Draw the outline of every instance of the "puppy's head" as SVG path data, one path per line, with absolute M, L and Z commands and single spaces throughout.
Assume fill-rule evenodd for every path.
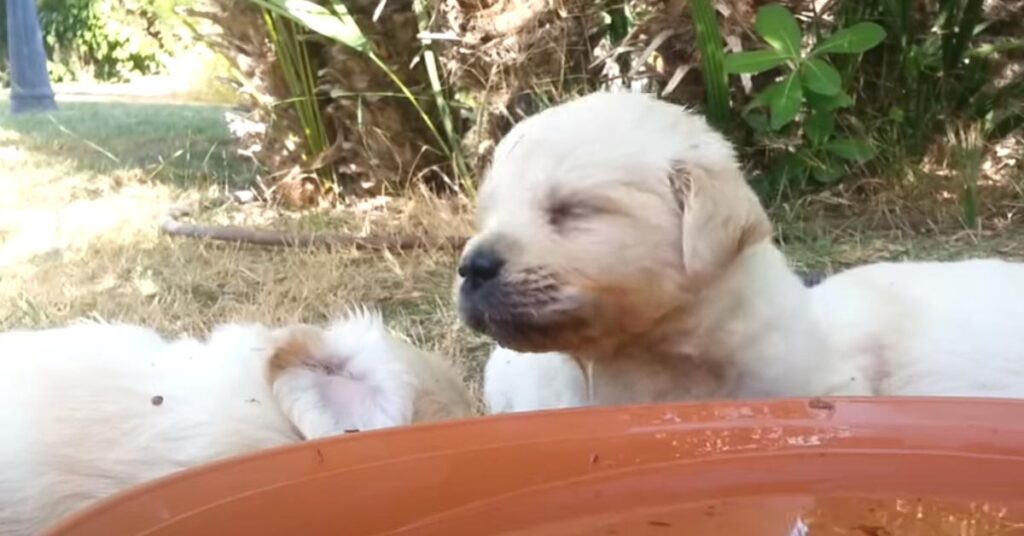
M 651 329 L 664 315 L 697 296 L 703 286 L 723 272 L 744 249 L 771 236 L 766 215 L 742 175 L 730 144 L 700 117 L 680 107 L 637 94 L 600 93 L 552 108 L 517 125 L 501 142 L 478 197 L 478 234 L 468 243 L 460 261 L 457 292 L 460 314 L 469 326 L 496 339 L 501 345 L 521 351 L 580 351 L 609 342 L 609 338 L 630 338 Z
M 473 412 L 473 404 L 454 370 L 436 356 L 419 350 L 389 333 L 377 314 L 363 311 L 351 314 L 325 329 L 300 324 L 280 329 L 271 335 L 274 350 L 268 364 L 268 379 L 277 402 L 305 439 L 341 434 L 350 430 L 364 430 L 470 416 Z

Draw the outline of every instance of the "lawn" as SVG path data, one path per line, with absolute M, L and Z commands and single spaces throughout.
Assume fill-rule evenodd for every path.
M 160 235 L 157 227 L 169 208 L 185 204 L 203 208 L 198 219 L 264 227 L 359 233 L 394 232 L 437 235 L 470 232 L 468 209 L 421 194 L 405 199 L 380 199 L 300 214 L 256 205 L 241 206 L 224 201 L 224 193 L 255 181 L 255 168 L 234 151 L 225 119 L 226 107 L 117 102 L 67 102 L 52 116 L 9 117 L 6 100 L 0 104 L 0 329 L 54 326 L 83 317 L 147 324 L 167 334 L 202 333 L 216 323 L 233 321 L 286 322 L 323 322 L 352 303 L 370 303 L 381 308 L 392 327 L 416 343 L 450 357 L 461 366 L 468 382 L 476 387 L 488 343 L 460 327 L 450 299 L 455 252 L 448 250 L 384 253 L 228 246 Z M 887 259 L 959 258 L 993 254 L 1024 259 L 1024 231 L 1012 224 L 981 233 L 946 227 L 908 230 L 909 226 L 878 226 L 861 217 L 838 220 L 806 207 L 775 209 L 784 248 L 800 269 L 829 272 L 865 261 Z

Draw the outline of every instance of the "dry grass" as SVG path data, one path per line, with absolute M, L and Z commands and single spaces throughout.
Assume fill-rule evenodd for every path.
M 45 117 L 11 118 L 0 112 L 0 287 L 0 329 L 53 326 L 90 316 L 149 325 L 167 334 L 202 333 L 216 323 L 245 320 L 278 324 L 298 321 L 323 322 L 352 302 L 379 306 L 392 327 L 416 343 L 456 360 L 475 389 L 489 344 L 460 327 L 449 296 L 456 254 L 449 250 L 383 254 L 348 251 L 249 248 L 170 238 L 157 233 L 157 224 L 167 208 L 187 201 L 207 207 L 196 216 L 201 221 L 316 231 L 367 233 L 414 233 L 427 236 L 465 235 L 471 230 L 465 205 L 420 195 L 404 199 L 372 199 L 359 204 L 299 214 L 253 205 L 240 207 L 219 201 L 227 186 L 253 179 L 245 164 L 232 155 L 222 108 L 115 103 L 67 103 L 52 121 Z M 913 258 L 953 258 L 994 254 L 1024 259 L 1024 231 L 1011 224 L 977 233 L 958 231 L 867 230 L 867 219 L 850 218 L 838 223 L 804 206 L 777 214 L 784 246 L 797 266 L 810 270 L 832 271 L 865 261 Z
M 250 320 L 265 323 L 322 322 L 354 302 L 378 305 L 393 328 L 417 343 L 458 361 L 472 385 L 479 376 L 479 360 L 486 352 L 486 344 L 460 328 L 449 298 L 456 253 L 446 250 L 385 254 L 317 250 L 249 248 L 170 238 L 157 233 L 157 225 L 168 208 L 183 202 L 212 205 L 198 215 L 199 220 L 280 228 L 360 233 L 401 231 L 435 235 L 469 232 L 461 205 L 421 196 L 414 199 L 380 200 L 301 215 L 252 206 L 240 207 L 217 203 L 225 184 L 245 181 L 242 162 L 225 162 L 216 167 L 197 159 L 183 168 L 160 164 L 188 144 L 215 147 L 228 141 L 226 127 L 217 125 L 221 110 L 197 114 L 193 108 L 119 103 L 75 103 L 54 116 L 70 132 L 89 132 L 84 138 L 56 130 L 41 132 L 25 124 L 51 123 L 44 117 L 0 119 L 0 243 L 0 328 L 47 327 L 90 316 L 151 326 L 166 334 L 203 333 L 215 323 Z M 164 145 L 132 143 L 141 136 L 128 118 L 160 113 L 163 121 L 180 120 L 179 132 L 168 132 Z M 99 131 L 80 121 L 101 113 L 110 117 Z M 201 140 L 187 134 L 201 129 L 209 135 Z M 120 162 L 108 158 L 102 151 L 112 153 Z

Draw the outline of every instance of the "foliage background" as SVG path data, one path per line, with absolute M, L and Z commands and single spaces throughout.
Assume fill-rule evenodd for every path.
M 48 69 L 52 82 L 105 83 L 121 83 L 147 76 L 172 74 L 195 79 L 196 88 L 208 87 L 214 78 L 231 74 L 224 59 L 210 53 L 196 38 L 193 25 L 178 13 L 195 2 L 188 0 L 36 0 L 48 61 Z M 6 2 L 0 2 L 0 86 L 7 86 Z
M 731 55 L 772 50 L 758 21 L 763 8 L 774 4 L 763 0 L 229 0 L 38 0 L 54 79 L 122 80 L 141 74 L 167 71 L 197 35 L 230 64 L 204 68 L 202 87 L 222 87 L 211 79 L 233 77 L 232 93 L 246 105 L 247 114 L 232 126 L 245 152 L 262 166 L 262 191 L 299 208 L 333 202 L 342 197 L 401 192 L 414 188 L 470 194 L 497 141 L 515 122 L 546 107 L 589 92 L 613 88 L 646 91 L 705 112 L 738 144 L 757 190 L 773 205 L 829 192 L 853 204 L 889 192 L 954 208 L 956 218 L 972 226 L 1006 208 L 1000 196 L 1020 189 L 1020 132 L 1024 95 L 1024 0 L 786 0 L 774 6 L 791 15 L 798 29 L 800 58 L 838 32 L 867 23 L 885 30 L 884 41 L 863 52 L 828 55 L 845 102 L 825 108 L 804 90 L 785 124 L 772 124 L 770 94 L 796 64 L 792 61 L 749 72 L 724 73 L 722 66 Z
M 846 102 L 816 115 L 820 103 L 807 100 L 784 125 L 767 126 L 764 91 L 787 76 L 787 65 L 725 77 L 716 66 L 721 56 L 768 47 L 757 26 L 760 11 L 772 3 L 758 0 L 579 1 L 575 0 L 461 0 L 359 1 L 209 0 L 193 7 L 192 16 L 213 22 L 214 31 L 204 37 L 236 65 L 256 122 L 267 126 L 249 140 L 253 155 L 273 174 L 269 181 L 287 201 L 300 207 L 341 196 L 400 191 L 419 185 L 468 193 L 488 162 L 495 143 L 517 121 L 544 108 L 585 93 L 616 87 L 645 91 L 723 118 L 721 126 L 741 149 L 755 185 L 768 203 L 790 202 L 828 192 L 855 203 L 888 192 L 949 206 L 953 219 L 975 225 L 978 214 L 991 216 L 1005 209 L 1000 198 L 987 194 L 993 184 L 1002 192 L 1019 190 L 1020 159 L 999 157 L 1018 151 L 1024 91 L 1024 3 L 1019 0 L 873 0 L 785 1 L 779 5 L 797 21 L 802 55 L 842 30 L 866 23 L 884 29 L 884 41 L 868 50 L 828 55 Z M 282 61 L 281 40 L 270 38 L 267 14 L 289 23 L 294 44 L 308 56 L 305 62 Z

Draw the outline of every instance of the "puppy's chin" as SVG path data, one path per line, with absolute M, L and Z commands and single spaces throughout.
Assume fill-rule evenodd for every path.
M 512 316 L 504 317 L 489 317 L 467 316 L 466 321 L 475 330 L 489 336 L 502 346 L 515 351 L 532 353 L 555 352 L 569 352 L 586 345 L 586 341 L 590 339 L 586 323 L 578 319 L 552 317 L 551 321 L 545 321 L 543 316 L 532 318 L 525 318 Z
M 469 289 L 464 285 L 460 288 L 458 300 L 459 312 L 464 322 L 473 330 L 491 337 L 502 346 L 516 351 L 529 352 L 569 351 L 581 347 L 591 336 L 591 311 L 590 300 L 580 294 L 566 291 L 560 292 L 557 298 L 547 295 L 533 299 L 520 293 L 510 286 L 496 283 L 481 289 Z

